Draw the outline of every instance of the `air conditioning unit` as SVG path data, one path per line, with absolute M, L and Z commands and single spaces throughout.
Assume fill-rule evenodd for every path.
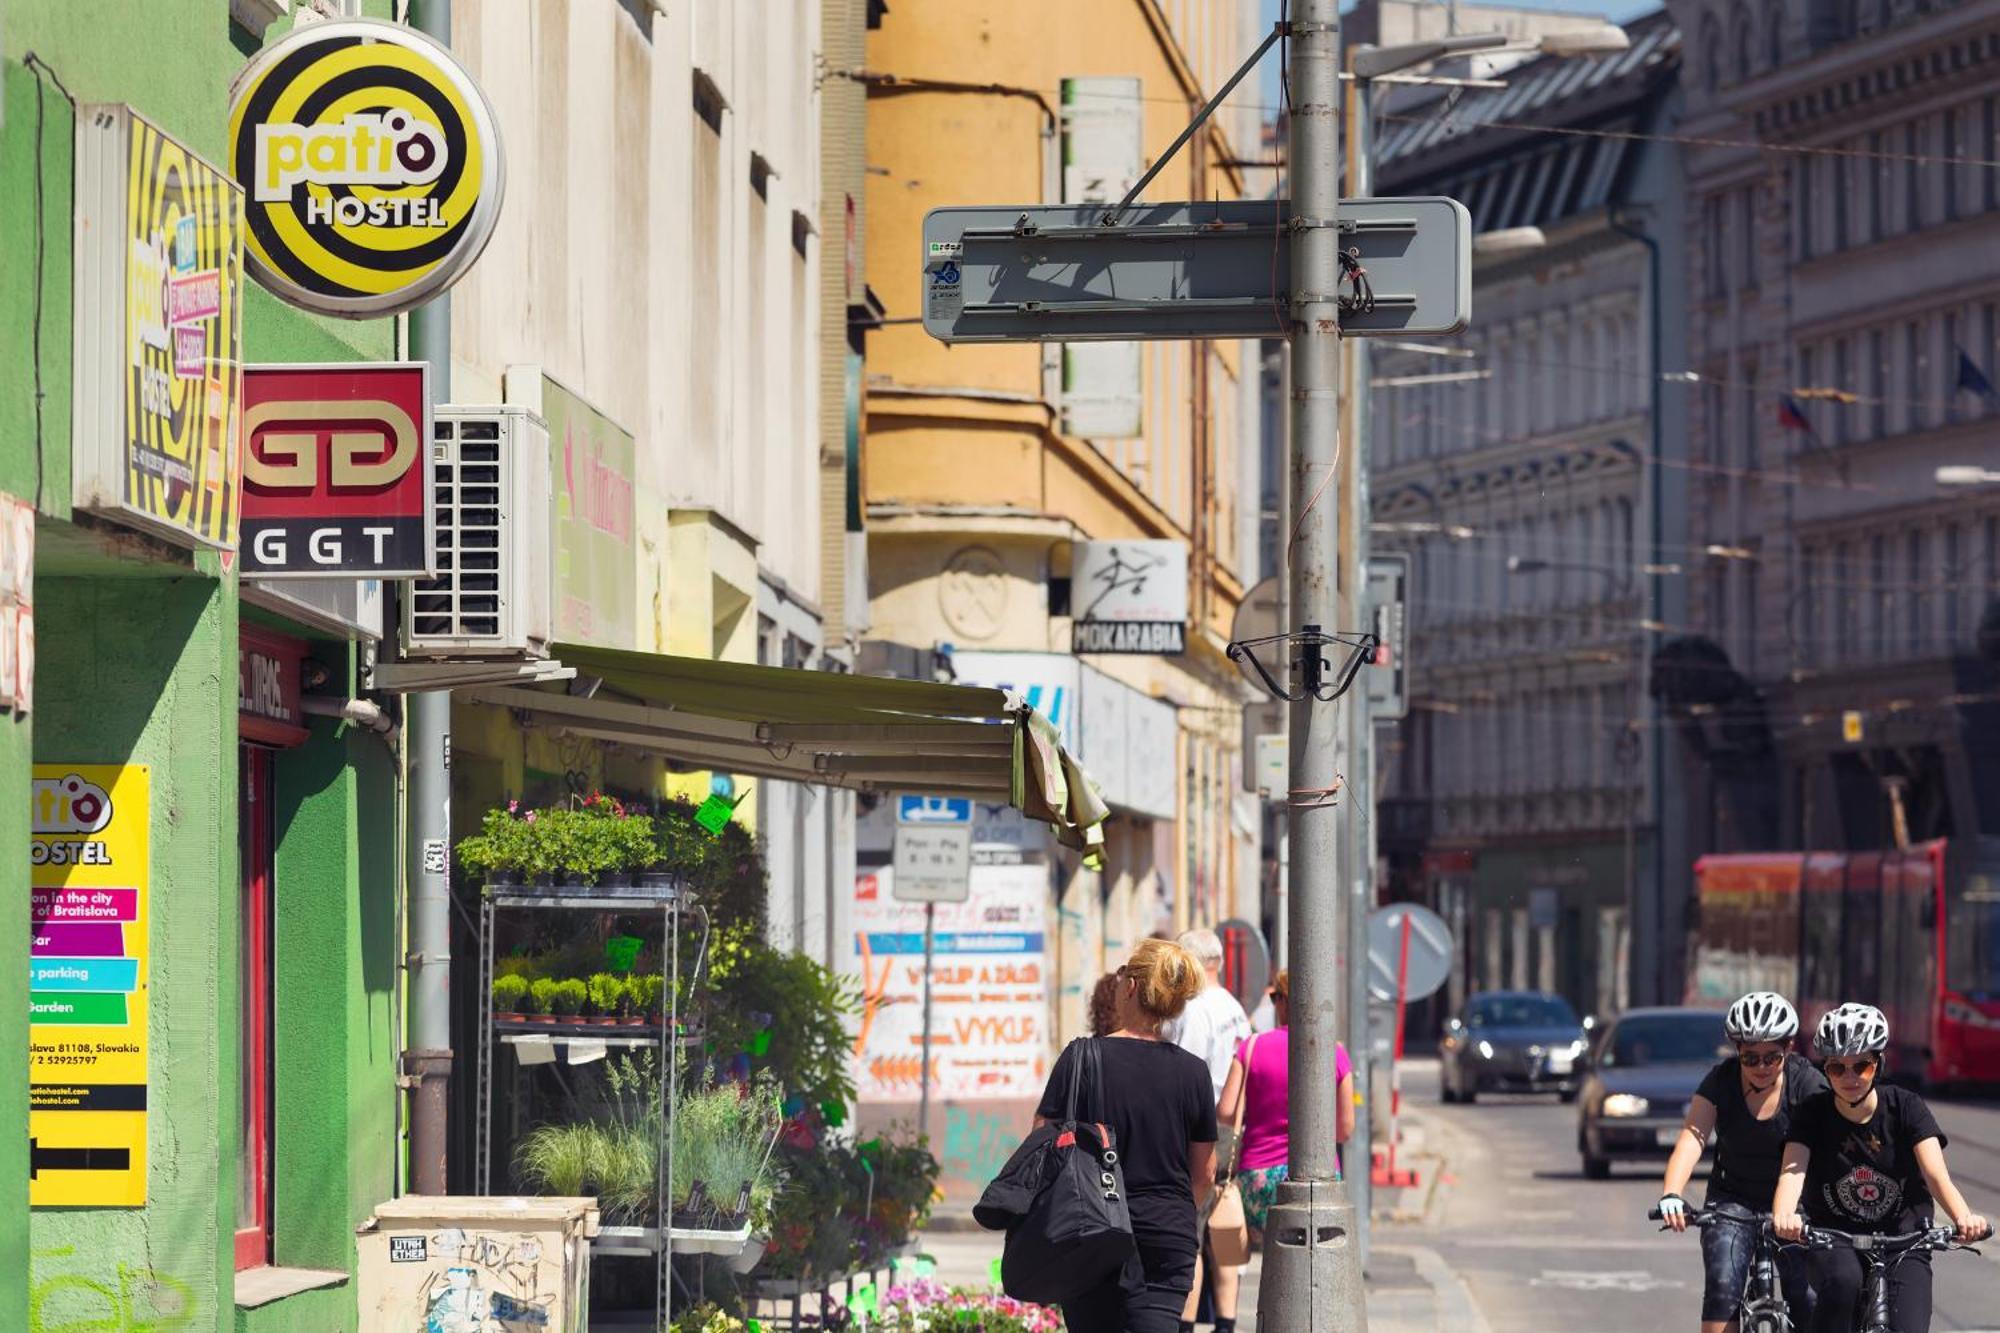
M 437 575 L 413 580 L 404 599 L 403 632 L 406 658 L 545 658 L 552 629 L 551 460 L 545 422 L 525 408 L 440 406 L 435 410 L 432 459 L 437 515 Z

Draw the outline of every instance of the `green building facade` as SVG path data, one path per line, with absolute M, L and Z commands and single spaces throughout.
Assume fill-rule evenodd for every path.
M 210 163 L 223 163 L 229 83 L 248 58 L 289 29 L 286 20 L 257 35 L 232 20 L 229 0 L 6 0 L 0 12 L 0 492 L 34 504 L 32 693 L 26 709 L 0 710 L 0 875 L 0 1064 L 0 1218 L 0 1329 L 354 1329 L 355 1226 L 396 1190 L 400 829 L 395 738 L 321 715 L 246 721 L 241 688 L 250 644 L 265 669 L 301 673 L 308 694 L 340 702 L 355 696 L 362 646 L 336 622 L 246 588 L 220 556 L 71 509 L 75 414 L 77 106 L 123 104 Z M 34 765 L 146 765 L 151 779 L 144 1205 L 31 1207 L 29 1146 L 30 804 Z M 243 362 L 393 360 L 394 322 L 321 319 L 282 304 L 245 278 L 241 321 Z M 244 976 L 268 977 L 259 994 L 245 994 Z

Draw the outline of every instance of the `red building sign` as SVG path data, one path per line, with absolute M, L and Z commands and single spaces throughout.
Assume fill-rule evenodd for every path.
M 244 367 L 242 561 L 245 576 L 259 578 L 310 577 L 390 578 L 424 576 L 434 572 L 435 527 L 427 454 L 431 423 L 428 365 L 400 364 L 258 365 Z
M 302 664 L 309 648 L 306 642 L 246 623 L 239 627 L 239 731 L 244 740 L 285 748 L 303 743 L 308 735 L 302 704 Z

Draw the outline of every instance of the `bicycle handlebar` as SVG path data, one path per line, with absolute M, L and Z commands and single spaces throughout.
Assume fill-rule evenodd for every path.
M 1940 1251 L 1967 1248 L 1993 1235 L 1990 1227 L 1985 1235 L 1972 1242 L 1960 1241 L 1954 1226 L 1937 1226 L 1907 1233 L 1891 1234 L 1852 1233 L 1831 1228 L 1807 1226 L 1805 1233 L 1805 1243 L 1813 1248 L 1826 1249 L 1840 1247 L 1858 1250 L 1900 1254 L 1924 1249 Z
M 1689 1225 L 1699 1227 L 1723 1220 L 1749 1224 L 1769 1223 L 1772 1217 L 1767 1213 L 1756 1213 L 1747 1217 L 1733 1214 L 1727 1214 L 1708 1208 L 1701 1208 L 1690 1205 L 1685 1208 L 1685 1215 Z M 1656 1206 L 1648 1211 L 1649 1220 L 1664 1221 L 1664 1213 Z

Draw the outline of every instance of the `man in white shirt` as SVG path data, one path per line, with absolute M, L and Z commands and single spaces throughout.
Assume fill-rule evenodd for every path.
M 1239 1001 L 1218 981 L 1224 953 L 1218 936 L 1210 929 L 1192 929 L 1180 935 L 1177 942 L 1194 956 L 1205 971 L 1206 988 L 1187 1005 L 1182 1015 L 1164 1029 L 1162 1036 L 1202 1059 L 1210 1071 L 1215 1096 L 1218 1102 L 1237 1046 L 1251 1034 L 1251 1023 Z

